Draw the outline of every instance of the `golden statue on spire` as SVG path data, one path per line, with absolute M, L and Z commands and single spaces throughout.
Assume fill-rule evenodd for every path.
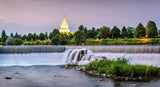
M 64 14 L 63 21 L 60 27 L 61 29 L 60 28 L 60 33 L 69 33 L 70 32 L 69 27 L 66 21 L 65 16 L 65 12 Z

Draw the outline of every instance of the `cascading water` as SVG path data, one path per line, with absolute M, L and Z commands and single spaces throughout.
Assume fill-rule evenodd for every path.
M 6 53 L 0 54 L 0 66 L 11 66 L 15 65 L 18 66 L 16 65 L 20 66 L 24 66 L 39 65 L 61 65 L 62 63 L 61 61 L 63 56 L 63 52 L 53 52 L 49 53 L 17 53 L 19 54 L 15 53 L 9 54 Z
M 129 64 L 138 64 L 151 65 L 155 66 L 160 67 L 160 54 L 156 53 L 108 53 L 104 52 L 100 53 L 92 53 L 91 51 L 84 49 L 69 49 L 66 53 L 64 58 L 63 63 L 78 63 L 80 65 L 84 65 L 89 63 L 90 62 L 95 60 L 96 59 L 103 59 L 101 58 L 106 57 L 108 59 L 113 60 L 117 60 L 119 58 L 123 58 L 127 59 Z M 81 54 L 81 52 L 84 52 L 87 51 L 85 54 Z

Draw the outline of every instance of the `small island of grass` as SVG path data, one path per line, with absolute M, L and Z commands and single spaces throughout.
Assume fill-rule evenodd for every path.
M 153 79 L 151 78 L 159 77 L 160 72 L 160 68 L 152 66 L 142 65 L 134 65 L 128 64 L 126 59 L 122 58 L 120 60 L 120 58 L 117 60 L 111 60 L 105 59 L 101 60 L 97 60 L 90 62 L 90 63 L 83 66 L 79 66 L 76 64 L 67 64 L 67 67 L 72 67 L 72 68 L 76 66 L 76 70 L 78 67 L 78 70 L 83 71 L 84 71 L 88 74 L 94 76 L 106 77 L 109 78 L 117 80 L 134 80 L 138 81 L 136 80 L 147 81 Z

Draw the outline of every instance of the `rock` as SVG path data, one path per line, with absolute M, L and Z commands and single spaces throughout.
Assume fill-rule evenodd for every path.
M 107 75 L 105 74 L 101 75 L 104 77 Z
M 138 76 L 139 80 L 143 80 L 141 79 L 143 78 L 139 77 Z
M 87 73 L 92 75 L 93 73 L 93 71 L 87 71 Z
M 65 65 L 61 65 L 63 66 L 60 66 L 60 68 L 65 68 Z
M 101 85 L 94 85 L 94 87 L 99 87 Z
M 16 74 L 20 74 L 17 72 L 13 73 Z
M 100 81 L 105 81 L 105 78 L 101 78 L 103 79 L 100 79 Z
M 13 78 L 9 77 L 5 77 L 5 79 L 11 80 Z

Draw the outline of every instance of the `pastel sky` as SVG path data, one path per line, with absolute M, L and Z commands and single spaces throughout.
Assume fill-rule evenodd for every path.
M 41 32 L 51 32 L 54 28 L 59 29 L 61 23 L 63 19 L 64 11 L 66 14 L 66 19 L 69 25 L 70 30 L 73 32 L 78 30 L 78 26 L 82 24 L 83 25 L 87 27 L 89 29 L 92 27 L 99 28 L 103 26 L 107 26 L 112 28 L 115 25 L 119 27 L 120 29 L 125 25 L 126 27 L 131 26 L 131 27 L 135 27 L 141 22 L 145 27 L 149 20 L 155 21 L 157 25 L 158 28 L 160 28 L 160 0 L 0 0 L 0 33 L 3 29 L 10 35 L 11 32 L 15 33 L 16 32 L 23 34 L 28 34 L 29 32 L 34 33 L 34 32 L 38 34 Z

